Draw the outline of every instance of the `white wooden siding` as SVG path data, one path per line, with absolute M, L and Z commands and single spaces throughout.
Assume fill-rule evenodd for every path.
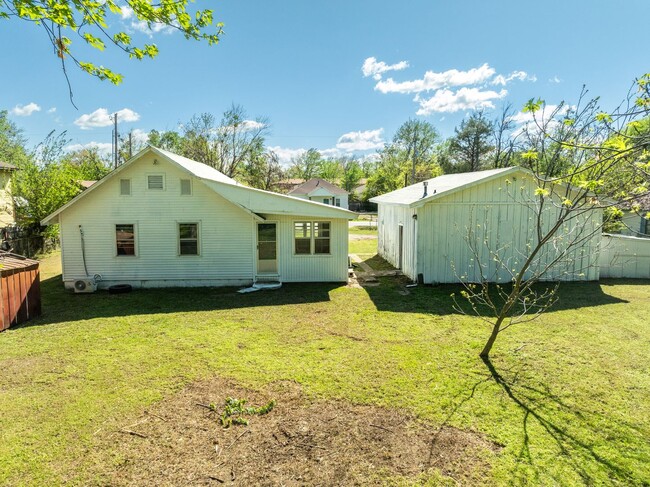
M 251 283 L 256 276 L 257 264 L 256 239 L 256 218 L 249 212 L 219 195 L 199 179 L 192 177 L 192 195 L 181 195 L 181 180 L 190 178 L 186 172 L 160 158 L 153 165 L 154 157 L 150 153 L 122 172 L 119 178 L 108 180 L 77 204 L 71 205 L 60 214 L 63 277 L 67 287 L 71 287 L 75 280 L 86 276 L 82 259 L 80 225 L 84 232 L 85 252 L 88 275 L 101 274 L 100 288 L 117 283 L 128 283 L 138 287 L 177 286 L 236 285 Z M 301 217 L 267 214 L 266 219 L 278 222 L 278 261 L 280 278 L 285 282 L 304 281 L 345 281 L 347 277 L 347 220 L 316 217 Z M 293 256 L 293 220 L 331 221 L 331 256 Z M 178 223 L 199 223 L 199 256 L 180 256 L 178 249 Z M 135 224 L 137 256 L 116 256 L 115 224 Z M 147 176 L 152 173 L 165 174 L 164 190 L 147 190 Z M 131 195 L 120 195 L 120 179 L 131 179 Z
M 528 254 L 527 247 L 535 241 L 536 224 L 533 211 L 521 202 L 522 193 L 528 202 L 535 189 L 532 179 L 518 177 L 508 185 L 505 177 L 489 181 L 432 201 L 417 210 L 416 225 L 408 208 L 395 205 L 379 204 L 379 253 L 395 266 L 397 261 L 397 224 L 404 223 L 404 273 L 413 279 L 421 272 L 426 283 L 452 283 L 460 280 L 477 281 L 484 279 L 498 282 L 511 281 L 511 273 L 496 263 L 489 251 L 497 251 L 501 261 L 508 262 L 510 269 L 517 269 L 523 264 L 522 255 Z M 549 280 L 598 280 L 598 255 L 599 231 L 564 258 L 543 277 Z M 546 246 L 535 263 L 534 269 L 541 269 L 559 255 L 553 245 L 561 249 L 578 235 L 587 236 L 598 228 L 602 219 L 602 211 L 596 210 L 562 228 L 552 243 Z M 543 227 L 547 227 L 554 221 L 557 208 L 549 205 L 544 213 Z M 418 258 L 406 257 L 416 241 Z M 477 243 L 478 260 L 474 254 L 469 242 Z M 416 267 L 415 272 L 410 266 L 413 261 Z M 417 225 L 415 232 L 411 227 Z
M 402 264 L 402 273 L 413 280 L 417 280 L 417 236 L 419 221 L 413 218 L 417 211 L 405 206 L 378 204 L 378 253 L 395 267 L 399 267 L 399 226 L 403 225 Z
M 278 223 L 277 233 L 278 243 L 278 271 L 282 282 L 347 282 L 348 260 L 348 221 L 343 219 L 334 219 L 277 215 L 265 215 L 269 222 L 274 221 Z M 294 251 L 294 223 L 300 221 L 331 221 L 330 234 L 330 255 L 296 255 Z
M 635 278 L 650 279 L 650 239 L 617 235 L 610 235 L 606 234 L 602 237 L 600 252 L 600 277 L 625 278 Z

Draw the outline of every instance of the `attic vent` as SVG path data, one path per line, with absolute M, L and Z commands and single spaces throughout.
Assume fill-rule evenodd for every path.
M 191 195 L 192 193 L 192 189 L 191 180 L 189 179 L 181 179 L 180 181 L 181 191 L 181 195 Z
M 131 180 L 129 179 L 120 179 L 120 195 L 131 195 Z
M 163 175 L 157 174 L 159 175 L 148 175 L 148 189 L 151 190 L 160 190 L 164 189 L 164 179 Z

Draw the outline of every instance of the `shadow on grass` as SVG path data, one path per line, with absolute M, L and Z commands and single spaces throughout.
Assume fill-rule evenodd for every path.
M 619 455 L 627 456 L 624 450 L 626 440 L 631 436 L 638 437 L 647 437 L 650 433 L 641 427 L 600 412 L 569 404 L 563 399 L 554 394 L 546 384 L 536 384 L 520 376 L 519 372 L 505 371 L 500 373 L 488 358 L 483 360 L 489 372 L 489 377 L 503 390 L 505 394 L 523 413 L 521 427 L 522 445 L 512 477 L 516 477 L 519 469 L 528 467 L 533 469 L 536 476 L 539 474 L 530 447 L 531 443 L 539 444 L 534 435 L 540 435 L 540 428 L 531 428 L 533 420 L 543 429 L 541 434 L 547 435 L 555 442 L 563 458 L 586 485 L 594 485 L 606 478 L 610 481 L 627 485 L 637 484 L 640 480 L 634 470 L 606 457 L 608 448 Z M 481 380 L 471 391 L 469 398 L 473 397 L 476 387 L 485 380 Z M 630 450 L 626 453 L 634 455 Z
M 84 320 L 105 317 L 234 309 L 281 305 L 293 305 L 310 304 L 330 301 L 329 292 L 343 285 L 339 283 L 316 283 L 286 284 L 278 290 L 241 294 L 236 292 L 239 288 L 173 288 L 135 289 L 131 293 L 114 295 L 104 291 L 88 294 L 78 294 L 65 290 L 60 275 L 41 281 L 42 316 L 11 328 L 48 325 L 67 321 Z
M 458 314 L 451 297 L 452 293 L 457 297 L 457 301 L 464 313 L 474 315 L 472 309 L 467 300 L 460 296 L 460 292 L 464 289 L 462 285 L 447 284 L 434 286 L 419 286 L 408 289 L 409 293 L 404 295 L 405 286 L 409 281 L 405 278 L 397 278 L 387 277 L 381 279 L 381 285 L 374 287 L 365 287 L 366 291 L 378 310 L 396 312 L 423 313 L 439 315 Z M 558 293 L 559 300 L 551 307 L 550 311 L 569 310 L 629 302 L 606 293 L 600 282 L 574 282 L 560 284 Z M 639 284 L 650 285 L 650 280 L 629 280 L 619 280 L 614 284 Z M 539 283 L 536 287 L 543 289 L 549 284 Z M 507 291 L 507 285 L 503 286 Z

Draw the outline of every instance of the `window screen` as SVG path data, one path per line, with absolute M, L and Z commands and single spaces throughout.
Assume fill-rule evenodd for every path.
M 133 224 L 118 224 L 115 226 L 116 230 L 116 242 L 117 256 L 135 256 L 135 233 Z
M 120 179 L 120 194 L 123 195 L 131 195 L 131 180 L 129 179 Z
M 191 180 L 189 179 L 182 179 L 180 180 L 181 190 L 181 195 L 191 195 L 192 193 L 192 187 Z
M 163 175 L 148 175 L 148 189 L 151 190 L 162 190 L 164 187 L 164 180 Z
M 295 253 L 298 254 L 311 254 L 311 222 L 295 222 L 294 225 Z
M 179 223 L 179 255 L 199 255 L 198 234 L 198 223 Z

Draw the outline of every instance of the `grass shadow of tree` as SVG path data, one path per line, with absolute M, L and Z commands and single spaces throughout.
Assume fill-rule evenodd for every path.
M 539 473 L 534 464 L 534 457 L 530 447 L 532 437 L 531 428 L 531 421 L 535 421 L 557 446 L 563 458 L 586 485 L 592 485 L 602 482 L 602 474 L 611 481 L 626 484 L 646 484 L 637 477 L 637 473 L 602 453 L 603 445 L 618 437 L 621 430 L 634 430 L 635 435 L 647 438 L 650 432 L 632 423 L 607 416 L 606 422 L 603 413 L 571 405 L 551 391 L 549 387 L 543 384 L 535 386 L 520 380 L 519 373 L 514 373 L 512 377 L 506 377 L 506 372 L 500 373 L 487 357 L 483 361 L 489 372 L 490 376 L 512 402 L 523 412 L 522 421 L 522 444 L 513 476 L 517 476 L 517 470 L 527 465 L 533 467 L 536 477 Z

